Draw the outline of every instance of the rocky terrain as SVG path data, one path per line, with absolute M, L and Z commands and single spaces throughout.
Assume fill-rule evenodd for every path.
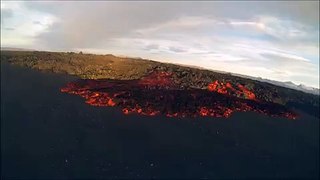
M 302 111 L 314 116 L 319 117 L 319 96 L 283 87 L 277 86 L 272 84 L 251 79 L 232 75 L 229 73 L 222 73 L 206 70 L 158 62 L 142 59 L 126 58 L 122 58 L 111 55 L 98 55 L 68 52 L 50 52 L 28 51 L 1 51 L 1 61 L 5 61 L 12 64 L 48 72 L 63 73 L 77 76 L 82 79 L 102 79 L 125 80 L 138 80 L 156 72 L 165 72 L 170 74 L 170 79 L 178 89 L 183 90 L 197 89 L 202 90 L 210 90 L 220 94 L 227 94 L 238 98 L 253 99 L 268 103 L 273 103 Z M 240 88 L 246 93 L 237 93 Z M 233 90 L 235 86 L 238 90 Z
M 195 117 L 204 116 L 229 118 L 233 112 L 244 112 L 251 111 L 267 115 L 273 117 L 280 117 L 290 119 L 297 119 L 298 115 L 282 105 L 274 103 L 261 101 L 256 98 L 254 93 L 242 85 L 235 86 L 228 82 L 226 84 L 221 83 L 217 80 L 209 84 L 207 89 L 203 89 L 180 86 L 179 82 L 173 80 L 173 73 L 161 72 L 154 72 L 137 80 L 113 80 L 107 79 L 91 80 L 87 79 L 68 83 L 65 87 L 61 88 L 61 92 L 65 93 L 74 94 L 85 98 L 87 104 L 94 106 L 107 106 L 111 107 L 115 106 L 121 108 L 124 114 L 130 114 L 132 113 L 147 116 L 164 115 L 168 117 Z

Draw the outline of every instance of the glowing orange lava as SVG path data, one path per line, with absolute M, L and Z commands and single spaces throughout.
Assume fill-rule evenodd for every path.
M 139 80 L 80 80 L 76 82 L 68 83 L 65 88 L 61 88 L 61 92 L 79 95 L 86 99 L 86 103 L 95 106 L 114 106 L 122 108 L 123 114 L 139 114 L 148 116 L 165 115 L 168 117 L 195 117 L 199 116 L 222 117 L 226 118 L 231 116 L 233 112 L 243 112 L 252 111 L 275 117 L 284 117 L 290 119 L 296 119 L 297 115 L 289 111 L 282 105 L 257 101 L 255 94 L 243 85 L 237 84 L 235 89 L 230 82 L 222 83 L 217 80 L 208 85 L 208 90 L 198 89 L 182 89 L 172 78 L 172 74 L 165 72 L 155 72 Z
M 213 92 L 217 92 L 221 94 L 227 94 L 229 95 L 234 94 L 238 97 L 244 96 L 245 99 L 256 100 L 256 97 L 254 93 L 244 86 L 240 84 L 237 86 L 239 90 L 235 89 L 231 84 L 231 83 L 228 82 L 224 84 L 222 81 L 220 84 L 218 80 L 216 80 L 208 85 L 208 90 Z

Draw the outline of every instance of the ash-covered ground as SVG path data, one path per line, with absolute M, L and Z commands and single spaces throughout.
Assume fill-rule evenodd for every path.
M 105 107 L 95 106 L 85 103 L 82 97 L 72 95 L 59 91 L 70 82 L 95 82 L 99 80 L 82 80 L 75 76 L 37 71 L 1 62 L 1 179 L 29 179 L 88 178 L 92 179 L 107 178 L 214 178 L 319 178 L 319 119 L 313 109 L 292 109 L 300 115 L 295 121 L 280 117 L 272 117 L 267 114 L 252 111 L 246 112 L 233 112 L 228 118 L 211 116 L 183 117 L 168 117 L 164 114 L 158 114 L 154 116 L 142 116 L 138 113 L 123 114 L 120 106 Z M 245 102 L 260 103 L 242 96 L 236 97 L 211 91 L 215 82 L 217 78 L 210 81 L 213 85 L 195 90 L 200 92 L 197 97 L 203 94 L 217 98 L 218 100 L 233 99 Z M 149 101 L 154 94 L 150 91 L 141 95 Z M 113 81 L 104 81 L 108 84 L 117 82 L 121 86 L 129 84 L 118 80 Z M 255 94 L 255 98 L 261 101 L 258 91 L 248 88 Z M 117 87 L 112 90 L 101 88 L 98 92 L 118 91 Z M 164 96 L 170 96 L 170 92 L 160 88 L 158 92 L 164 91 Z M 139 95 L 134 95 L 130 97 L 138 100 Z M 240 91 L 231 80 L 232 87 Z M 186 88 L 184 92 L 193 91 L 192 88 Z M 300 95 L 301 100 L 309 96 Z M 294 103 L 291 107 L 300 107 Z M 240 80 L 236 82 L 245 86 Z M 149 81 L 142 81 L 144 85 Z M 185 93 L 188 98 L 190 93 Z M 118 103 L 115 98 L 113 103 Z

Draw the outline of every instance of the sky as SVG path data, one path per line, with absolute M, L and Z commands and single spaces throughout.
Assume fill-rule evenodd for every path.
M 319 1 L 228 1 L 196 2 L 190 1 L 178 2 L 157 2 L 145 1 L 127 2 L 97 1 L 93 2 L 85 1 L 78 2 L 66 1 L 36 1 L 32 2 L 14 1 L 1 1 L 1 47 L 27 48 L 31 49 L 55 51 L 82 51 L 88 53 L 111 54 L 132 57 L 138 57 L 165 62 L 182 64 L 270 79 L 280 81 L 290 81 L 294 83 L 319 88 Z

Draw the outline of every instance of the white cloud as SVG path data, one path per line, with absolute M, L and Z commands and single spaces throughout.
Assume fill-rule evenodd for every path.
M 263 26 L 262 30 L 266 33 L 270 35 L 278 38 L 287 40 L 299 38 L 305 38 L 308 34 L 304 31 L 309 28 L 311 28 L 306 25 L 301 24 L 297 22 L 290 20 L 285 20 L 274 17 L 268 16 L 259 16 L 259 22 L 264 25 Z
M 11 18 L 10 16 L 10 21 L 6 21 L 6 23 L 2 23 L 1 28 L 2 33 L 1 34 L 1 46 L 29 46 L 33 45 L 36 37 L 40 34 L 46 31 L 53 23 L 57 21 L 57 18 L 52 15 L 48 13 L 39 12 L 30 10 L 24 7 L 22 2 L 3 2 L 2 0 L 1 4 L 2 8 L 9 9 L 13 13 Z M 12 29 L 11 31 L 7 31 L 8 27 Z M 35 24 L 34 21 L 40 22 Z
M 185 16 L 177 18 L 168 21 L 151 27 L 139 29 L 135 31 L 138 33 L 143 33 L 141 34 L 148 33 L 155 33 L 166 30 L 173 31 L 177 31 L 188 28 L 196 28 L 203 25 L 213 25 L 218 22 L 213 19 L 208 17 L 192 16 Z

